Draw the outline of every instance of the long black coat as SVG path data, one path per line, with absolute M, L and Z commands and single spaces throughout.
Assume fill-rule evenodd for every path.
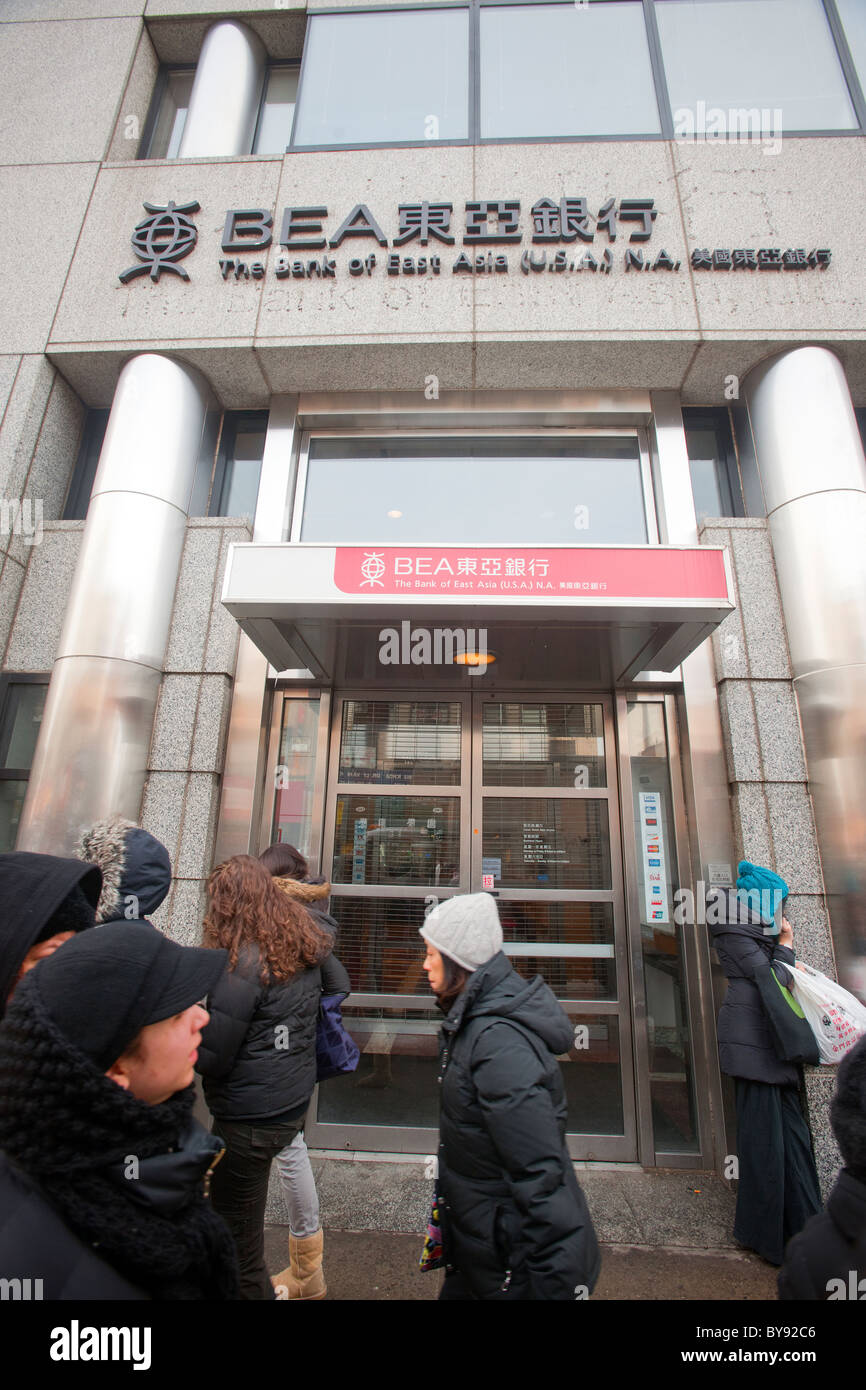
M 237 967 L 223 975 L 206 1002 L 212 1019 L 203 1031 L 196 1068 L 202 1076 L 208 1108 L 217 1119 L 241 1122 L 265 1121 L 300 1108 L 309 1101 L 316 1083 L 315 1033 L 322 991 L 347 994 L 351 988 L 347 972 L 332 955 L 319 966 L 301 971 L 289 981 L 261 983 L 258 953 L 248 950 L 239 957 Z
M 786 1300 L 828 1300 L 833 1293 L 837 1299 L 866 1298 L 866 1183 L 843 1168 L 828 1199 L 825 1210 L 811 1218 L 800 1233 L 789 1242 L 778 1280 L 779 1298 Z M 837 1284 L 828 1289 L 831 1280 L 842 1280 L 842 1288 Z
M 773 1084 L 797 1085 L 799 1078 L 797 1064 L 780 1060 L 774 1044 L 773 1034 L 754 978 L 769 963 L 782 986 L 790 987 L 793 977 L 787 968 L 795 965 L 795 954 L 791 948 L 778 945 L 778 937 L 766 934 L 763 921 L 730 891 L 722 890 L 718 895 L 718 910 L 714 909 L 713 898 L 707 901 L 707 924 L 723 970 L 729 981 L 728 991 L 718 1017 L 718 1039 L 721 1070 L 730 1076 Z M 719 922 L 711 920 L 717 915 L 725 919 Z
M 528 983 L 514 971 L 502 951 L 474 973 L 443 1024 L 441 1039 L 441 1121 L 438 1186 L 444 1253 L 449 1271 L 459 1271 L 478 1299 L 573 1300 L 595 1286 L 601 1257 L 585 1199 L 577 1182 L 565 1142 L 567 1108 L 557 1056 L 573 1045 L 573 1026 L 540 976 Z
M 75 1234 L 42 1194 L 37 1184 L 0 1150 L 0 1278 L 11 1280 L 31 1280 L 29 1296 L 46 1300 L 147 1300 L 149 1295 L 123 1277 L 117 1270 Z M 19 1292 L 24 1297 L 27 1286 L 23 1284 Z M 37 1290 L 33 1279 L 42 1280 Z

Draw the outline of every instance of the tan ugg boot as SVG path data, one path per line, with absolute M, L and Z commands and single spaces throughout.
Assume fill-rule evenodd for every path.
M 321 1228 L 312 1236 L 300 1240 L 290 1233 L 289 1241 L 290 1253 L 290 1266 L 272 1279 L 278 1299 L 320 1300 L 325 1298 L 327 1291 L 322 1265 L 323 1255 L 323 1232 Z

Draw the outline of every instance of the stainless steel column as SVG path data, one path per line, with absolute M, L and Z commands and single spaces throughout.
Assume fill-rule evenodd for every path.
M 843 368 L 834 354 L 821 347 L 802 347 L 759 365 L 745 380 L 743 388 L 773 547 L 800 711 L 817 832 L 840 971 L 846 975 L 854 938 L 863 938 L 866 915 L 866 487 L 866 461 Z
M 17 843 L 19 849 L 60 854 L 70 851 L 80 831 L 98 818 L 115 812 L 137 821 L 185 534 L 188 508 L 209 400 L 209 387 L 196 370 L 157 354 L 142 354 L 125 365 L 117 385 L 47 699 Z
M 244 25 L 231 21 L 220 21 L 212 26 L 206 35 L 199 59 L 184 130 L 179 149 L 179 157 L 244 155 L 250 153 L 259 109 L 266 66 L 265 49 L 256 34 Z

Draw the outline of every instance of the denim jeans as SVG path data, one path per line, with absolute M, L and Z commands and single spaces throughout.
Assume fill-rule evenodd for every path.
M 315 1235 L 319 1228 L 319 1205 L 315 1182 L 303 1133 L 299 1132 L 290 1144 L 276 1155 L 277 1166 L 289 1209 L 291 1234 L 299 1240 Z
M 271 1163 L 274 1157 L 291 1145 L 303 1124 L 253 1125 L 214 1119 L 211 1131 L 225 1143 L 226 1152 L 213 1171 L 210 1189 L 211 1202 L 230 1228 L 237 1247 L 240 1273 L 240 1298 L 248 1300 L 273 1300 L 275 1296 L 264 1262 L 264 1220 Z

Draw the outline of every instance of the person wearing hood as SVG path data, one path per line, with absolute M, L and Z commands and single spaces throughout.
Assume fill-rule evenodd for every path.
M 336 939 L 338 924 L 330 913 L 330 882 L 321 876 L 310 876 L 308 862 L 294 846 L 279 842 L 268 847 L 259 857 L 260 861 L 275 880 L 276 885 L 289 897 L 306 909 L 317 925 Z
M 773 1265 L 781 1265 L 786 1244 L 822 1206 L 809 1132 L 799 1101 L 799 1065 L 780 1057 L 756 979 L 769 969 L 779 985 L 790 989 L 795 961 L 792 929 L 780 910 L 789 888 L 782 877 L 743 860 L 738 867 L 737 890 L 719 889 L 707 899 L 707 923 L 722 969 L 730 983 L 718 1019 L 718 1039 L 721 1070 L 733 1078 L 736 1098 L 738 1182 L 734 1237 L 741 1246 L 753 1250 Z
M 784 1265 L 778 1277 L 779 1298 L 783 1300 L 862 1300 L 866 1294 L 866 1040 L 864 1036 L 839 1063 L 836 1090 L 830 1109 L 831 1125 L 844 1163 L 826 1203 L 826 1210 L 811 1218 L 799 1235 L 793 1238 L 786 1249 Z
M 224 1300 L 238 1297 L 237 1261 L 230 1233 L 205 1197 L 206 1179 L 223 1147 L 192 1119 L 194 1062 L 208 1014 L 198 1003 L 225 970 L 227 952 L 180 947 L 147 922 L 116 922 L 74 936 L 24 976 L 0 1026 L 0 1276 L 5 1281 L 39 1281 L 35 1297 L 47 1300 Z
M 317 1190 L 303 1130 L 301 1128 L 289 1144 L 277 1152 L 275 1160 L 289 1211 L 289 1265 L 273 1278 L 275 1287 L 285 1290 L 285 1299 L 320 1300 L 326 1296 L 327 1288 L 323 1267 L 323 1234 Z M 274 843 L 259 856 L 259 861 L 272 877 L 275 884 L 291 901 L 303 907 L 316 925 L 335 940 L 339 925 L 329 913 L 330 883 L 322 877 L 311 878 L 307 861 L 296 848 L 286 843 Z M 320 965 L 322 994 L 348 996 L 350 989 L 349 976 L 341 962 L 331 953 Z
M 450 897 L 432 911 L 419 931 L 428 946 L 423 966 L 445 1017 L 440 1039 L 441 1120 L 436 1189 L 446 1274 L 440 1300 L 571 1300 L 588 1298 L 599 1276 L 600 1253 L 585 1197 L 577 1182 L 565 1139 L 567 1110 L 558 1058 L 573 1045 L 573 1025 L 539 975 L 527 982 L 512 968 L 502 949 L 502 931 L 495 902 L 488 893 Z
M 99 869 L 79 860 L 25 852 L 8 852 L 0 856 L 0 1020 L 20 980 L 39 963 L 79 932 L 95 926 L 94 911 L 100 896 L 102 879 Z
M 302 1129 L 317 1077 L 316 1030 L 322 991 L 322 971 L 331 952 L 332 936 L 320 929 L 303 907 L 280 891 L 258 858 L 239 854 L 215 868 L 207 881 L 208 907 L 203 933 L 204 946 L 229 950 L 228 969 L 207 998 L 211 1021 L 205 1031 L 197 1065 L 213 1120 L 213 1130 L 224 1142 L 227 1152 L 214 1177 L 210 1197 L 233 1231 L 238 1249 L 242 1299 L 273 1300 L 276 1296 L 264 1262 L 264 1223 L 271 1159 L 289 1146 Z M 321 1271 L 321 1230 L 307 1242 L 310 1259 L 302 1277 L 313 1276 L 299 1296 L 321 1299 L 326 1291 Z
M 102 873 L 102 890 L 96 910 L 96 924 L 119 920 L 145 919 L 159 907 L 167 895 L 171 885 L 171 866 L 169 854 L 164 845 L 151 834 L 131 821 L 116 816 L 97 822 L 82 834 L 75 849 L 76 857 L 97 864 Z

